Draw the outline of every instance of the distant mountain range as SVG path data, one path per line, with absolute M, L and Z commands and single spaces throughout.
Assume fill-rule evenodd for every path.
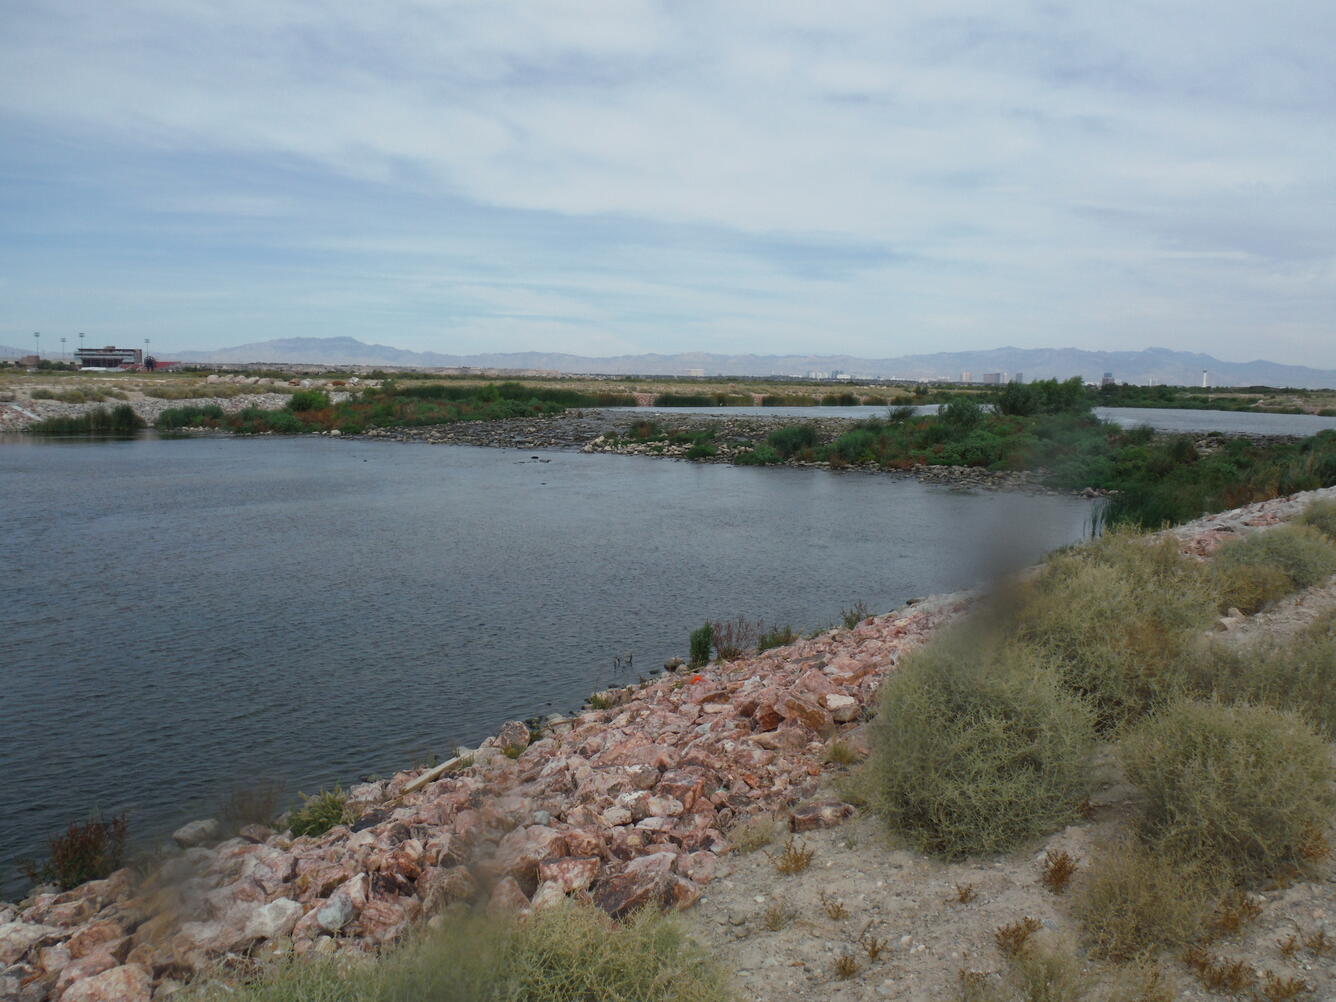
M 1264 361 L 1228 362 L 1209 355 L 1152 348 L 1136 351 L 1095 352 L 1072 348 L 1028 349 L 1009 347 L 977 351 L 945 352 L 874 359 L 843 355 L 729 355 L 698 352 L 594 357 L 557 353 L 529 352 L 462 355 L 410 351 L 344 337 L 279 339 L 205 352 L 178 352 L 174 357 L 187 362 L 276 362 L 529 370 L 612 375 L 802 376 L 843 372 L 860 378 L 959 379 L 967 372 L 977 381 L 990 372 L 1023 373 L 1025 379 L 1081 377 L 1096 382 L 1108 371 L 1117 382 L 1200 385 L 1204 370 L 1212 386 L 1266 385 L 1323 388 L 1336 387 L 1336 371 Z
M 1230 362 L 1209 355 L 1152 348 L 1136 351 L 1095 352 L 1072 348 L 1030 349 L 1003 347 L 989 350 L 933 353 L 874 359 L 845 355 L 731 355 L 700 352 L 593 357 L 559 353 L 528 352 L 461 355 L 411 351 L 345 337 L 276 339 L 205 352 L 176 352 L 168 356 L 182 361 L 212 363 L 291 363 L 406 367 L 495 369 L 612 375 L 801 376 L 842 373 L 856 377 L 959 380 L 967 372 L 974 381 L 981 381 L 986 373 L 1023 374 L 1026 380 L 1078 376 L 1096 383 L 1107 372 L 1118 382 L 1200 386 L 1204 370 L 1211 386 L 1255 385 L 1336 388 L 1336 371 L 1262 361 Z M 29 352 L 0 345 L 0 357 L 16 357 Z

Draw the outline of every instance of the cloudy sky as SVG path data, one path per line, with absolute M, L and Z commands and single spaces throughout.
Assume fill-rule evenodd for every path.
M 1167 347 L 1336 368 L 1336 3 L 1319 0 L 1042 3 L 953 0 L 650 2 L 615 0 L 437 2 L 300 0 L 0 0 L 0 344 L 50 346 L 83 330 L 98 343 L 149 338 L 166 353 L 289 336 L 348 336 L 415 349 L 478 351 L 849 353 L 870 356 L 1001 346 Z

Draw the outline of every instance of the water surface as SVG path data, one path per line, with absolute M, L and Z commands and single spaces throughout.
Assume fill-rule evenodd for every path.
M 641 458 L 323 439 L 266 437 L 61 443 L 24 439 L 0 445 L 6 572 L 0 579 L 0 736 L 0 875 L 9 879 L 15 858 L 41 852 L 44 838 L 91 810 L 130 812 L 134 831 L 157 835 L 190 817 L 208 814 L 229 785 L 273 776 L 307 792 L 372 773 L 386 774 L 485 736 L 505 719 L 573 709 L 590 691 L 634 678 L 686 649 L 688 633 L 703 621 L 743 615 L 806 629 L 831 622 L 857 600 L 883 612 L 911 597 L 968 587 L 998 568 L 1019 566 L 1085 533 L 1090 504 L 1073 498 L 962 492 L 883 475 L 683 463 Z

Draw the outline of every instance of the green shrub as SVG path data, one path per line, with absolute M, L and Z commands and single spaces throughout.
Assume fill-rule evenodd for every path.
M 1218 868 L 1232 879 L 1242 882 L 1259 879 L 1311 861 L 1316 838 L 1325 830 L 1336 802 L 1332 792 L 1333 772 L 1328 744 L 1297 714 L 1265 706 L 1235 705 L 1182 700 L 1162 710 L 1129 733 L 1118 751 L 1129 779 L 1146 795 L 1139 831 L 1149 847 L 1177 859 Z
M 1251 534 L 1222 546 L 1212 560 L 1224 576 L 1236 571 L 1269 568 L 1280 570 L 1288 578 L 1291 590 L 1309 588 L 1336 573 L 1336 544 L 1315 528 L 1305 525 L 1286 525 Z
M 689 667 L 698 668 L 708 663 L 713 643 L 714 631 L 713 625 L 708 622 L 690 634 L 690 652 Z
M 725 1002 L 733 997 L 721 966 L 688 936 L 675 920 L 648 908 L 623 924 L 612 921 L 592 907 L 568 904 L 539 911 L 521 921 L 455 911 L 442 926 L 372 963 L 348 964 L 346 958 L 292 959 L 264 968 L 247 983 L 227 984 L 220 979 L 195 985 L 182 998 L 197 1002 L 540 1002 Z
M 331 403 L 327 394 L 318 390 L 304 390 L 293 393 L 285 404 L 286 409 L 292 412 L 301 412 L 323 410 L 330 407 Z
M 1310 526 L 1324 534 L 1330 540 L 1336 540 L 1336 500 L 1321 500 L 1310 503 L 1295 521 L 1299 524 Z
M 48 840 L 49 859 L 42 865 L 29 864 L 24 867 L 26 874 L 34 884 L 53 882 L 65 891 L 88 881 L 104 878 L 121 867 L 128 827 L 126 815 L 121 815 L 106 821 L 94 818 L 82 824 L 73 821 L 65 832 Z
M 782 627 L 772 627 L 768 630 L 761 633 L 758 639 L 756 648 L 758 653 L 770 649 L 790 645 L 798 639 L 798 635 L 794 632 L 791 626 L 787 625 Z
M 769 465 L 782 462 L 782 458 L 777 451 L 766 443 L 758 443 L 750 450 L 739 452 L 734 458 L 734 464 L 739 465 Z
M 1072 818 L 1087 788 L 1087 767 L 1094 736 L 1091 714 L 1082 702 L 1063 689 L 1056 674 L 1034 650 L 1013 644 L 1004 646 L 975 627 L 951 631 L 917 653 L 884 684 L 880 712 L 873 726 L 873 749 L 864 778 L 870 804 L 920 849 L 952 858 L 1005 850 L 1028 838 L 1049 832 Z
M 1186 946 L 1201 937 L 1215 889 L 1197 866 L 1162 855 L 1130 838 L 1104 848 L 1089 862 L 1088 873 L 1074 906 L 1092 951 L 1100 957 L 1123 962 L 1167 948 Z
M 1214 617 L 1214 602 L 1204 574 L 1197 563 L 1179 553 L 1173 539 L 1152 540 L 1124 531 L 1111 531 L 1096 542 L 1052 555 L 1036 578 L 1020 588 L 1014 618 L 1018 637 L 1043 649 L 1056 663 L 1066 686 L 1093 705 L 1100 732 L 1110 733 L 1187 690 L 1190 659 L 1200 630 Z
M 1293 588 L 1290 576 L 1280 567 L 1269 564 L 1247 566 L 1242 563 L 1211 563 L 1210 572 L 1213 586 L 1218 596 L 1218 610 L 1223 613 L 1234 607 L 1246 614 L 1253 614 L 1291 593 Z
M 333 790 L 310 796 L 301 793 L 303 805 L 292 813 L 289 820 L 289 828 L 294 836 L 319 836 L 338 825 L 349 824 L 354 820 L 348 808 L 346 793 L 336 786 Z
M 147 426 L 146 421 L 136 413 L 130 405 L 123 404 L 111 409 L 100 407 L 75 417 L 54 417 L 30 425 L 27 430 L 39 434 L 111 435 L 131 434 Z
M 710 442 L 699 441 L 692 444 L 686 453 L 686 458 L 694 460 L 704 459 L 714 457 L 717 453 L 717 447 Z
M 791 425 L 776 430 L 767 436 L 767 443 L 785 459 L 791 458 L 794 454 L 806 448 L 814 448 L 817 444 L 819 439 L 817 427 L 811 425 Z
M 1267 639 L 1247 645 L 1213 644 L 1202 653 L 1195 690 L 1206 697 L 1217 696 L 1223 701 L 1260 703 L 1299 713 L 1330 740 L 1336 740 L 1336 611 L 1320 617 L 1296 635 L 1282 640 Z

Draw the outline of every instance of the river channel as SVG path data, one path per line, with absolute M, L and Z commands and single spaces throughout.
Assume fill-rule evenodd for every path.
M 46 838 L 91 811 L 129 814 L 132 831 L 151 841 L 190 817 L 208 815 L 231 786 L 272 778 L 305 792 L 409 766 L 485 736 L 506 719 L 575 709 L 592 690 L 636 679 L 686 649 L 688 632 L 705 620 L 747 616 L 806 630 L 832 622 L 857 601 L 884 612 L 912 597 L 968 587 L 1086 534 L 1091 503 L 1069 497 L 965 492 L 879 475 L 670 462 L 633 457 L 316 439 L 208 438 L 93 443 L 11 440 L 0 446 L 0 537 L 5 541 L 0 655 L 0 888 L 13 895 L 16 859 L 43 853 Z

